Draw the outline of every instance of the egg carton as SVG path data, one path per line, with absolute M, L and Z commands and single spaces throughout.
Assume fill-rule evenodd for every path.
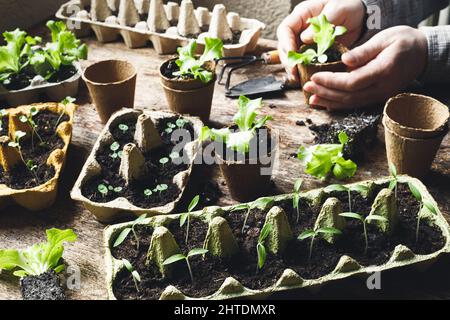
M 265 28 L 265 24 L 255 19 L 242 18 L 235 12 L 227 12 L 225 6 L 221 4 L 216 5 L 212 12 L 203 7 L 194 8 L 192 1 L 188 0 L 183 0 L 180 5 L 174 2 L 169 2 L 164 5 L 162 0 L 95 0 L 87 1 L 73 0 L 61 6 L 56 15 L 57 19 L 65 20 L 68 27 L 79 37 L 88 36 L 92 28 L 99 42 L 111 42 L 117 40 L 120 34 L 128 48 L 134 48 L 145 47 L 150 40 L 158 54 L 175 54 L 178 47 L 187 45 L 191 39 L 197 39 L 198 45 L 197 50 L 199 54 L 203 52 L 205 44 L 204 37 L 221 38 L 224 42 L 224 56 L 241 56 L 248 52 L 254 51 L 262 30 Z M 232 42 L 233 38 L 240 37 L 237 43 Z
M 81 74 L 82 73 L 80 64 L 74 61 L 74 65 L 77 71 L 73 76 L 63 81 L 55 83 L 48 82 L 42 77 L 38 75 L 33 78 L 29 86 L 19 90 L 8 90 L 0 84 L 0 101 L 5 100 L 9 106 L 15 106 L 24 105 L 40 101 L 40 96 L 45 95 L 48 101 L 61 101 L 68 96 L 77 96 Z
M 19 121 L 20 116 L 29 113 L 31 108 L 34 107 L 40 112 L 47 110 L 60 114 L 64 111 L 70 120 L 59 123 L 56 129 L 56 133 L 60 136 L 64 143 L 63 149 L 55 149 L 48 157 L 47 164 L 53 166 L 55 170 L 55 174 L 53 178 L 38 186 L 27 189 L 12 189 L 4 184 L 0 184 L 0 208 L 3 208 L 14 203 L 29 210 L 36 211 L 42 210 L 51 207 L 56 198 L 59 179 L 65 164 L 68 148 L 72 137 L 73 119 L 77 106 L 73 104 L 64 105 L 60 103 L 36 103 L 38 104 L 26 105 L 15 108 L 6 109 L 7 115 L 9 119 L 9 136 L 4 136 L 0 137 L 0 162 L 5 172 L 11 169 L 20 159 L 16 149 L 9 147 L 8 143 L 18 130 L 30 133 L 31 129 L 27 126 Z
M 343 255 L 332 272 L 317 279 L 304 279 L 291 269 L 286 269 L 274 285 L 256 290 L 248 288 L 231 276 L 225 279 L 220 288 L 214 293 L 208 296 L 200 298 L 206 300 L 219 300 L 237 298 L 266 298 L 274 293 L 303 288 L 316 289 L 328 283 L 355 276 L 368 276 L 376 272 L 383 272 L 388 270 L 413 266 L 419 269 L 423 269 L 430 265 L 442 255 L 450 252 L 450 227 L 442 213 L 438 209 L 437 216 L 432 215 L 429 211 L 423 212 L 428 220 L 433 222 L 441 229 L 445 242 L 443 248 L 433 253 L 425 255 L 417 255 L 407 247 L 401 244 L 396 246 L 388 262 L 381 265 L 365 267 L 349 256 Z M 207 244 L 210 253 L 219 252 L 223 253 L 232 247 L 231 232 L 227 222 L 222 217 L 226 217 L 226 213 L 232 212 L 235 206 L 221 208 L 217 207 L 211 207 L 191 213 L 191 219 L 199 219 L 205 223 L 210 223 L 210 230 L 217 230 L 213 232 L 208 231 L 207 237 L 215 234 Z M 148 257 L 162 256 L 162 261 L 167 258 L 163 253 L 176 252 L 177 245 L 171 233 L 168 229 L 171 222 L 179 220 L 180 215 L 173 215 L 148 218 L 137 224 L 144 226 L 152 226 L 153 232 Z M 104 232 L 105 261 L 106 265 L 106 280 L 109 298 L 115 300 L 113 289 L 114 279 L 125 267 L 122 261 L 114 258 L 111 252 L 111 248 L 117 237 L 124 228 L 131 227 L 133 223 L 123 223 L 107 227 Z M 272 197 L 274 202 L 262 210 L 270 210 L 266 217 L 266 222 L 270 221 L 277 232 L 272 232 L 266 242 L 269 251 L 281 246 L 282 242 L 289 238 L 288 233 L 283 227 L 288 224 L 286 215 L 279 205 L 282 202 L 287 200 L 292 201 L 293 194 Z M 331 196 L 323 189 L 316 189 L 301 194 L 301 201 L 306 201 L 317 206 L 327 199 L 322 208 L 320 216 L 329 218 L 332 213 L 323 209 Z M 183 300 L 200 299 L 187 296 L 174 286 L 170 285 L 161 293 L 160 300 Z M 425 187 L 419 180 L 406 176 L 399 176 L 399 183 L 413 182 L 421 192 L 425 199 L 429 201 L 437 207 L 436 203 Z M 384 178 L 376 181 L 366 181 L 353 184 L 367 186 L 372 190 L 377 185 L 384 185 L 390 182 L 389 178 Z M 212 244 L 211 248 L 208 243 Z
M 117 126 L 125 120 L 136 119 L 135 143 L 126 144 L 123 148 L 123 155 L 121 159 L 119 174 L 123 177 L 127 184 L 138 177 L 143 175 L 143 170 L 146 170 L 145 165 L 141 164 L 144 160 L 143 153 L 150 151 L 160 137 L 155 127 L 155 123 L 163 119 L 177 116 L 176 114 L 168 112 L 130 109 L 123 109 L 113 114 L 101 133 L 84 165 L 78 178 L 71 192 L 72 199 L 82 202 L 86 209 L 90 211 L 99 221 L 107 223 L 130 215 L 138 216 L 145 214 L 150 216 L 158 214 L 168 214 L 172 212 L 181 198 L 188 183 L 193 167 L 195 158 L 201 142 L 197 139 L 204 124 L 198 118 L 185 116 L 182 118 L 187 120 L 192 124 L 195 134 L 195 140 L 187 143 L 183 149 L 189 165 L 187 169 L 176 174 L 173 178 L 173 183 L 179 188 L 180 192 L 176 199 L 164 205 L 157 207 L 145 208 L 137 207 L 123 197 L 119 197 L 109 202 L 105 203 L 94 202 L 87 198 L 82 193 L 82 186 L 92 178 L 101 173 L 101 166 L 96 159 L 96 155 L 103 146 L 107 145 L 111 145 L 114 140 L 110 130 L 115 126 Z

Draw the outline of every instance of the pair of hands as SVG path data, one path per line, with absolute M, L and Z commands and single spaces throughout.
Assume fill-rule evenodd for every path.
M 386 100 L 403 89 L 420 76 L 426 67 L 427 59 L 427 38 L 420 30 L 405 26 L 398 26 L 381 31 L 365 43 L 344 54 L 341 61 L 349 67 L 350 72 L 322 72 L 314 74 L 309 82 L 304 85 L 303 90 L 312 93 L 309 103 L 315 106 L 320 106 L 329 110 L 350 109 Z M 366 7 L 361 0 L 307 0 L 300 3 L 294 10 L 280 25 L 277 32 L 279 43 L 279 52 L 282 63 L 287 66 L 287 52 L 299 50 L 301 43 L 312 43 L 313 34 L 306 22 L 308 18 L 324 13 L 332 24 L 345 26 L 348 30 L 346 34 L 339 37 L 338 41 L 350 48 L 362 35 Z M 290 78 L 298 81 L 298 73 L 296 69 L 287 67 L 287 72 Z

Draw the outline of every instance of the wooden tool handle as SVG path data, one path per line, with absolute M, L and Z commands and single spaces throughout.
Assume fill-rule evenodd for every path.
M 276 50 L 268 52 L 267 52 L 263 54 L 262 55 L 263 60 L 264 58 L 265 63 L 270 65 L 277 64 L 281 64 L 281 62 L 278 51 Z

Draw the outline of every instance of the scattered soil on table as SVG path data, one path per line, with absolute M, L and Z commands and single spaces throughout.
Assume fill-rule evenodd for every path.
M 302 232 L 313 227 L 321 207 L 312 207 L 305 201 L 300 201 L 300 215 L 297 223 L 297 212 L 292 206 L 292 201 L 286 200 L 276 204 L 285 210 L 294 236 L 283 255 L 276 256 L 269 253 L 265 264 L 262 270 L 257 270 L 257 257 L 256 244 L 268 210 L 251 210 L 243 233 L 241 232 L 246 210 L 225 213 L 225 217 L 229 224 L 241 250 L 238 255 L 228 260 L 221 259 L 206 255 L 205 259 L 198 257 L 192 258 L 192 268 L 196 281 L 194 285 L 191 284 L 185 263 L 181 262 L 174 265 L 176 271 L 170 279 L 162 279 L 155 267 L 146 267 L 138 262 L 147 253 L 145 247 L 140 252 L 136 267 L 142 271 L 141 293 L 137 296 L 132 277 L 128 274 L 119 274 L 114 283 L 115 296 L 120 299 L 157 299 L 168 285 L 172 285 L 191 297 L 204 297 L 213 293 L 220 287 L 226 277 L 233 276 L 245 286 L 254 289 L 262 289 L 272 285 L 278 280 L 285 269 L 290 268 L 306 279 L 316 279 L 332 272 L 343 255 L 349 255 L 364 266 L 383 264 L 389 260 L 395 247 L 399 244 L 404 244 L 417 254 L 429 254 L 442 248 L 445 242 L 442 232 L 437 226 L 428 224 L 424 219 L 421 223 L 418 243 L 415 242 L 416 219 L 419 208 L 419 204 L 411 194 L 406 184 L 398 184 L 398 203 L 399 221 L 394 233 L 390 236 L 381 233 L 372 225 L 368 224 L 369 246 L 367 255 L 363 254 L 364 243 L 361 224 L 353 220 L 347 220 L 347 227 L 337 242 L 333 246 L 320 238 L 315 239 L 311 260 L 308 261 L 310 240 L 298 241 L 297 236 Z M 207 230 L 207 225 L 201 221 L 191 220 L 189 247 L 184 246 L 185 226 L 180 229 L 178 220 L 173 222 L 168 226 L 184 254 L 194 247 L 202 247 Z M 368 214 L 374 199 L 378 192 L 386 186 L 376 185 L 375 192 L 367 199 L 356 193 L 352 193 L 352 210 L 364 214 Z M 348 210 L 348 198 L 346 192 L 335 192 L 328 196 L 335 196 L 342 202 L 343 210 Z
M 37 276 L 29 276 L 21 279 L 21 288 L 22 296 L 24 300 L 65 300 L 66 298 L 64 290 L 61 286 L 59 277 L 53 269 L 49 271 Z
M 335 120 L 329 123 L 318 125 L 312 124 L 309 128 L 316 135 L 315 143 L 319 144 L 328 143 L 339 143 L 338 134 L 342 131 L 346 132 L 349 138 L 349 142 L 344 147 L 344 154 L 345 158 L 354 160 L 363 157 L 366 150 L 371 147 L 376 140 L 379 121 L 381 116 L 379 115 L 357 114 L 352 114 L 341 120 Z
M 25 161 L 32 160 L 37 167 L 34 174 L 27 168 L 23 162 L 19 162 L 10 172 L 5 172 L 0 167 L 0 183 L 4 184 L 13 189 L 19 189 L 32 188 L 43 184 L 53 178 L 55 174 L 55 170 L 53 166 L 48 166 L 46 162 L 48 158 L 53 151 L 64 147 L 64 141 L 57 135 L 55 135 L 55 125 L 60 115 L 49 111 L 41 111 L 34 118 L 37 132 L 44 142 L 43 145 L 36 134 L 33 135 L 33 139 L 29 138 L 30 134 L 21 139 L 22 153 Z M 70 120 L 68 116 L 64 115 L 59 123 Z
M 119 197 L 123 197 L 127 199 L 136 206 L 143 208 L 155 207 L 164 205 L 173 201 L 179 196 L 180 191 L 177 185 L 172 182 L 175 175 L 188 169 L 188 165 L 182 162 L 178 164 L 170 157 L 174 148 L 181 140 L 175 141 L 171 141 L 171 133 L 167 130 L 169 124 L 174 125 L 180 117 L 171 117 L 161 120 L 156 123 L 156 128 L 160 134 L 164 144 L 160 147 L 149 152 L 144 155 L 149 174 L 141 180 L 137 181 L 132 181 L 129 186 L 126 186 L 125 181 L 119 174 L 119 169 L 121 160 L 120 156 L 112 157 L 114 152 L 110 149 L 111 145 L 104 145 L 100 147 L 96 155 L 96 159 L 102 168 L 101 174 L 93 178 L 82 186 L 82 193 L 89 199 L 94 202 L 103 203 L 109 202 Z M 118 124 L 109 130 L 116 141 L 120 146 L 118 150 L 122 150 L 125 145 L 129 143 L 134 143 L 134 137 L 136 125 L 136 119 L 129 119 L 119 123 L 127 125 L 128 129 L 125 133 L 118 128 Z M 181 130 L 186 130 L 192 142 L 194 138 L 194 130 L 191 123 L 186 122 Z M 106 194 L 99 193 L 98 186 L 101 184 L 113 188 Z M 158 191 L 154 189 L 159 185 L 166 185 L 168 190 Z M 145 195 L 144 191 L 148 189 L 153 191 L 151 195 Z M 185 157 L 183 148 L 179 153 L 179 157 Z M 159 161 L 164 158 L 167 158 L 168 162 L 163 164 Z

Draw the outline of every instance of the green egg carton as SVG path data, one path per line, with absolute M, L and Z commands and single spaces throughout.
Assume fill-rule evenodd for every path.
M 434 215 L 425 205 L 421 211 L 422 219 L 435 225 L 441 230 L 444 243 L 442 248 L 430 254 L 418 255 L 406 246 L 401 244 L 396 246 L 387 262 L 381 265 L 365 267 L 348 255 L 343 255 L 332 272 L 317 279 L 304 279 L 292 269 L 285 269 L 279 279 L 271 286 L 257 290 L 247 288 L 236 279 L 228 276 L 216 292 L 208 296 L 197 298 L 187 296 L 174 286 L 170 285 L 163 291 L 160 300 L 188 300 L 192 299 L 213 300 L 219 300 L 237 298 L 249 298 L 256 299 L 267 298 L 273 293 L 303 288 L 313 288 L 356 275 L 364 276 L 370 274 L 413 265 L 419 269 L 424 269 L 437 260 L 440 256 L 450 252 L 450 226 L 438 208 L 437 204 L 423 184 L 417 179 L 402 175 L 398 177 L 398 183 L 413 183 L 421 193 L 422 198 L 434 206 L 436 211 Z M 179 249 L 173 240 L 173 236 L 167 228 L 172 221 L 179 220 L 180 214 L 174 214 L 165 216 L 157 216 L 141 220 L 138 224 L 153 227 L 152 242 L 149 249 L 149 256 L 158 257 L 162 261 L 176 252 L 174 247 Z M 292 201 L 293 195 L 287 194 L 272 197 L 273 201 L 263 210 L 269 210 L 266 216 L 266 224 L 269 220 L 273 227 L 272 235 L 266 242 L 268 251 L 276 252 L 290 239 L 294 236 L 290 230 L 284 211 L 278 205 L 287 200 Z M 123 229 L 132 226 L 133 222 L 128 222 L 107 227 L 104 232 L 104 238 L 106 270 L 106 280 L 109 299 L 116 300 L 113 290 L 113 284 L 116 277 L 125 267 L 122 261 L 114 258 L 111 251 L 113 243 Z M 329 223 L 335 214 L 335 210 L 324 209 L 334 199 L 326 189 L 322 188 L 300 193 L 300 199 L 312 205 L 323 205 L 316 223 Z M 208 254 L 222 255 L 238 249 L 233 248 L 236 244 L 225 229 L 219 227 L 215 237 L 210 239 L 211 246 Z M 233 210 L 236 206 L 222 207 L 209 207 L 191 214 L 191 219 L 199 219 L 206 223 L 225 221 L 222 217 Z M 375 186 L 384 186 L 390 182 L 390 178 L 383 178 L 375 181 L 365 181 L 352 184 L 346 186 L 366 186 L 367 194 L 360 192 L 366 198 L 369 192 L 373 191 Z M 388 215 L 386 203 L 380 199 L 380 195 L 386 193 L 387 189 L 383 189 L 378 194 L 372 205 L 372 210 L 378 210 L 377 214 Z M 154 238 L 160 240 L 159 245 L 153 245 Z

